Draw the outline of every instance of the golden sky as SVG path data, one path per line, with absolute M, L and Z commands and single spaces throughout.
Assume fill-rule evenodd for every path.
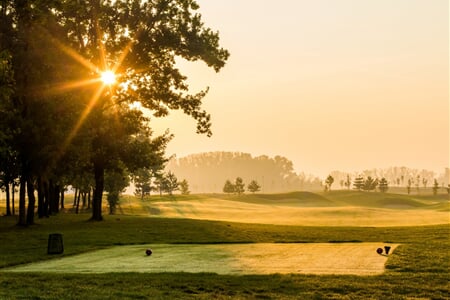
M 195 122 L 180 113 L 173 113 L 167 118 L 152 121 L 159 131 L 168 127 L 176 135 L 168 147 L 168 154 L 184 155 L 208 151 L 233 151 L 246 152 L 256 155 L 282 155 L 292 160 L 296 170 L 325 177 L 332 170 L 350 171 L 398 166 L 432 170 L 441 173 L 449 163 L 449 0 L 286 0 L 275 1 L 255 0 L 198 0 L 205 24 L 220 33 L 221 44 L 231 52 L 230 60 L 221 72 L 216 73 L 200 63 L 180 63 L 180 67 L 190 78 L 191 90 L 195 92 L 209 85 L 210 91 L 204 101 L 204 107 L 212 116 L 213 134 L 211 138 L 195 134 Z

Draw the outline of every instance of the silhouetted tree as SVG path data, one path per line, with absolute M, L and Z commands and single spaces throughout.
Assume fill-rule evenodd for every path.
M 241 177 L 237 177 L 235 181 L 234 188 L 236 193 L 239 195 L 245 192 L 245 185 L 242 178 Z
M 406 189 L 407 187 L 407 194 L 410 194 L 411 190 L 412 183 L 411 179 L 408 179 Z
M 437 180 L 438 179 L 434 179 L 434 183 L 432 188 L 433 192 L 433 195 L 437 195 L 439 188 L 439 184 Z
M 188 195 L 190 194 L 188 181 L 185 179 L 181 181 L 179 185 L 181 194 L 184 195 Z
M 351 182 L 350 177 L 347 173 L 346 179 L 344 183 L 344 185 L 348 188 L 346 189 L 350 189 L 351 185 Z
M 378 184 L 378 180 L 373 178 L 370 176 L 368 176 L 366 180 L 365 179 L 364 184 L 362 188 L 363 190 L 370 191 L 375 190 Z
M 326 180 L 325 183 L 326 190 L 329 191 L 331 190 L 331 186 L 334 182 L 334 178 L 330 175 L 329 175 Z
M 107 171 L 105 175 L 105 190 L 108 194 L 107 195 L 107 201 L 109 205 L 109 213 L 114 214 L 116 210 L 116 207 L 119 203 L 119 198 L 121 194 L 130 183 L 130 177 L 128 172 L 124 166 L 119 163 L 115 168 Z
M 140 196 L 140 197 L 142 201 L 145 195 L 150 195 L 152 188 L 152 171 L 148 168 L 139 168 L 133 175 L 133 180 L 135 187 L 135 195 Z
M 388 189 L 388 187 L 389 189 L 387 180 L 383 177 L 379 182 L 379 187 L 378 185 L 379 190 L 383 193 L 387 192 Z
M 177 178 L 174 173 L 170 172 L 168 172 L 166 176 L 163 177 L 162 186 L 163 191 L 167 192 L 170 195 L 172 195 L 174 191 L 179 190 L 179 184 Z
M 353 188 L 359 191 L 363 189 L 364 185 L 364 178 L 362 176 L 358 176 L 354 179 L 353 184 Z
M 252 192 L 253 193 L 260 191 L 261 187 L 257 182 L 256 180 L 252 180 L 248 185 L 247 187 L 248 191 Z
M 223 192 L 229 194 L 233 193 L 235 192 L 235 188 L 234 184 L 232 184 L 230 180 L 226 180 L 226 181 L 223 188 Z

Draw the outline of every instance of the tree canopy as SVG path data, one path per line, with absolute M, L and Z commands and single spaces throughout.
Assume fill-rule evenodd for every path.
M 204 25 L 197 2 L 190 0 L 126 0 L 46 1 L 6 0 L 0 3 L 0 70 L 0 112 L 6 117 L 1 120 L 0 153 L 2 157 L 10 155 L 17 167 L 20 183 L 19 224 L 31 224 L 34 216 L 34 187 L 38 188 L 38 206 L 60 201 L 45 191 L 47 186 L 53 189 L 60 189 L 71 182 L 79 173 L 88 172 L 93 175 L 94 183 L 93 212 L 92 219 L 101 220 L 102 193 L 105 187 L 105 172 L 120 163 L 130 172 L 151 167 L 154 161 L 160 158 L 170 137 L 169 133 L 153 138 L 148 118 L 140 111 L 131 107 L 130 103 L 139 102 L 157 117 L 167 116 L 170 110 L 180 110 L 197 121 L 197 132 L 211 135 L 210 115 L 202 108 L 202 101 L 208 90 L 190 91 L 186 78 L 176 66 L 177 59 L 202 61 L 217 72 L 223 67 L 230 53 L 219 45 L 219 34 Z M 116 82 L 101 82 L 101 73 L 108 70 L 116 75 Z M 25 211 L 25 186 L 28 186 L 28 212 Z M 8 174 L 7 166 L 0 166 L 3 176 Z

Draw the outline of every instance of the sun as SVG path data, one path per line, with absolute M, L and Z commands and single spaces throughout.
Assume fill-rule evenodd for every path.
M 110 70 L 106 70 L 100 74 L 101 76 L 100 78 L 102 82 L 106 85 L 110 85 L 115 83 L 116 81 L 116 76 L 114 72 Z

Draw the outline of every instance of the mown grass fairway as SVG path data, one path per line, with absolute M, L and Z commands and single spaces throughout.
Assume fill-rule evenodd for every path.
M 375 275 L 382 274 L 388 256 L 376 254 L 376 248 L 382 248 L 386 245 L 391 247 L 391 254 L 398 245 L 378 243 L 309 243 L 305 244 L 289 243 L 280 244 L 268 243 L 253 243 L 251 244 L 219 244 L 183 245 L 155 244 L 124 246 L 116 246 L 105 249 L 63 258 L 29 264 L 11 268 L 4 271 L 17 272 L 81 273 L 139 272 L 152 273 L 173 272 L 230 274 L 234 275 L 291 274 L 330 274 Z M 149 257 L 145 253 L 145 249 L 151 249 L 154 253 Z
M 140 215 L 149 215 L 154 217 L 175 218 L 184 218 L 206 220 L 218 220 L 232 222 L 257 223 L 287 225 L 318 226 L 326 225 L 331 226 L 378 226 L 376 227 L 427 225 L 449 223 L 449 208 L 448 195 L 433 196 L 429 195 L 407 195 L 359 192 L 351 191 L 332 191 L 334 192 L 317 194 L 308 192 L 298 192 L 282 194 L 262 194 L 234 196 L 229 196 L 220 194 L 212 195 L 201 195 L 169 197 L 155 197 L 145 201 L 136 201 L 136 197 L 126 197 L 122 202 L 121 207 L 126 213 Z
M 75 257 L 81 253 L 91 254 L 98 250 L 119 246 L 133 245 L 138 255 L 144 260 L 148 259 L 143 252 L 147 244 L 162 244 L 169 248 L 177 246 L 207 247 L 242 246 L 252 243 L 307 243 L 336 243 L 348 242 L 352 244 L 379 243 L 400 244 L 386 261 L 384 274 L 370 276 L 350 275 L 313 275 L 301 274 L 249 275 L 225 275 L 210 273 L 167 272 L 159 273 L 119 272 L 88 274 L 30 272 L 22 273 L 0 272 L 0 299 L 209 299 L 213 298 L 222 299 L 232 298 L 241 299 L 399 299 L 447 299 L 450 292 L 449 282 L 450 256 L 449 221 L 439 225 L 421 226 L 327 226 L 327 220 L 323 219 L 321 226 L 301 226 L 243 223 L 175 218 L 148 215 L 142 208 L 156 201 L 174 201 L 169 199 L 145 200 L 144 205 L 139 206 L 139 201 L 132 199 L 130 208 L 125 205 L 128 200 L 124 199 L 122 206 L 124 212 L 132 208 L 138 216 L 121 215 L 111 216 L 105 215 L 105 222 L 88 222 L 89 214 L 62 213 L 47 219 L 37 220 L 38 224 L 27 228 L 16 227 L 14 218 L 0 218 L 0 267 L 7 268 L 31 262 L 55 263 L 57 259 Z M 56 232 L 63 233 L 65 251 L 63 255 L 46 255 L 48 234 Z M 430 197 L 422 200 L 426 210 L 445 211 L 449 200 Z M 274 195 L 259 205 L 272 205 L 287 205 L 293 201 L 284 195 Z M 250 196 L 244 199 L 229 198 L 237 204 L 259 202 Z M 207 202 L 207 197 L 194 195 L 178 201 L 187 202 L 200 198 Z M 389 208 L 405 213 L 403 218 L 408 218 L 408 210 Z M 365 199 L 363 192 L 360 201 L 366 204 L 369 198 Z M 330 200 L 328 195 L 317 195 Z

